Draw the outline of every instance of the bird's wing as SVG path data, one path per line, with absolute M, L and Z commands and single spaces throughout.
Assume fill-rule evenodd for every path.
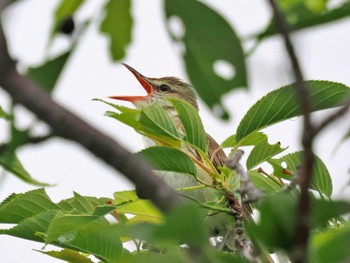
M 206 134 L 206 135 L 208 142 L 208 154 L 213 163 L 216 168 L 225 164 L 225 160 L 227 157 L 225 153 L 216 141 L 208 134 Z

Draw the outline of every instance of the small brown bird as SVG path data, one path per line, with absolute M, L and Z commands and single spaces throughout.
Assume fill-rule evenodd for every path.
M 178 115 L 169 98 L 176 98 L 185 101 L 190 104 L 198 111 L 197 97 L 192 87 L 188 84 L 175 77 L 150 78 L 143 75 L 127 64 L 123 64 L 136 78 L 148 94 L 141 96 L 111 96 L 108 98 L 132 102 L 137 108 L 141 109 L 150 105 L 155 102 L 162 106 L 167 112 L 171 118 L 176 128 L 180 133 L 184 133 L 183 127 Z M 232 229 L 232 218 L 225 219 L 224 215 L 218 217 L 212 218 L 212 226 L 219 231 L 219 234 L 225 237 L 222 243 L 230 249 L 235 250 L 235 240 L 231 238 L 234 236 L 235 229 Z M 164 180 L 172 187 L 176 189 L 197 185 L 199 184 L 193 177 L 175 173 L 160 173 Z M 216 169 L 221 166 L 223 166 L 226 159 L 226 155 L 217 142 L 208 134 L 206 134 L 208 145 L 208 156 Z M 193 194 L 204 201 L 209 201 L 211 197 L 214 197 L 212 188 L 202 189 Z M 243 207 L 243 214 L 249 219 L 252 211 L 250 206 L 246 204 Z M 195 149 L 187 149 L 184 151 L 192 153 L 196 156 Z M 268 258 L 262 262 L 273 262 Z M 197 154 L 198 161 L 201 161 L 200 156 Z M 225 191 L 230 192 L 230 189 L 226 187 Z
M 146 77 L 127 64 L 123 64 L 127 69 L 131 71 L 147 93 L 145 96 L 110 96 L 109 98 L 131 102 L 139 109 L 146 107 L 155 102 L 159 103 L 168 113 L 172 119 L 177 130 L 181 131 L 182 127 L 182 123 L 178 117 L 176 111 L 171 103 L 168 99 L 171 98 L 176 98 L 185 101 L 193 106 L 198 111 L 197 97 L 192 87 L 188 84 L 175 77 L 152 78 Z M 224 151 L 220 148 L 218 143 L 207 133 L 208 147 L 208 156 L 212 161 L 215 167 L 218 167 L 223 165 L 226 158 Z

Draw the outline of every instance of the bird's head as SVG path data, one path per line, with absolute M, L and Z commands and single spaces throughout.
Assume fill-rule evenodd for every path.
M 127 64 L 123 64 L 136 78 L 145 90 L 147 94 L 143 96 L 111 96 L 108 98 L 114 99 L 128 101 L 133 103 L 137 108 L 141 108 L 149 105 L 155 102 L 157 102 L 166 107 L 171 105 L 168 99 L 171 98 L 175 98 L 183 100 L 191 104 L 194 108 L 198 110 L 196 95 L 192 87 L 188 84 L 175 77 L 150 78 L 144 76 Z

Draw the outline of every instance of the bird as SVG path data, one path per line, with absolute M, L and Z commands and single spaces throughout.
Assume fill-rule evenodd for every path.
M 141 109 L 149 106 L 154 103 L 158 103 L 168 113 L 172 120 L 176 129 L 181 132 L 183 128 L 180 120 L 174 107 L 169 99 L 173 98 L 181 100 L 186 102 L 193 106 L 196 111 L 199 111 L 196 93 L 192 86 L 176 77 L 170 77 L 152 78 L 144 76 L 135 69 L 127 64 L 122 63 L 135 77 L 148 94 L 141 96 L 108 96 L 111 99 L 126 101 L 133 103 L 136 108 Z M 223 166 L 227 156 L 223 150 L 213 137 L 206 133 L 206 137 L 208 145 L 208 157 L 212 162 L 215 168 L 219 169 L 219 167 Z M 176 175 L 174 179 L 167 176 L 163 178 L 167 182 L 175 189 L 184 187 L 196 184 L 193 178 L 181 175 Z M 193 155 L 200 161 L 200 156 L 192 149 Z M 151 146 L 157 144 L 146 140 L 146 145 Z M 206 181 L 211 181 L 207 177 Z
M 141 110 L 146 107 L 148 107 L 154 103 L 158 103 L 168 114 L 172 120 L 177 130 L 184 133 L 181 121 L 174 107 L 169 99 L 178 99 L 186 102 L 192 106 L 198 112 L 199 110 L 196 93 L 192 86 L 176 77 L 169 77 L 153 78 L 144 76 L 132 67 L 124 63 L 122 63 L 134 76 L 144 89 L 147 95 L 137 96 L 109 96 L 110 99 L 132 102 L 136 108 Z M 212 163 L 214 168 L 220 173 L 220 167 L 224 166 L 227 156 L 223 150 L 213 137 L 206 133 L 206 137 L 208 145 L 207 156 Z M 181 189 L 199 184 L 194 177 L 188 176 L 182 174 L 165 172 L 158 173 L 169 185 L 175 189 Z M 218 234 L 226 235 L 227 231 L 226 222 L 230 221 L 232 225 L 232 219 L 227 220 L 227 216 L 224 221 L 222 215 L 219 220 L 217 216 L 209 220 L 211 227 L 216 228 Z M 207 187 L 208 188 L 193 191 L 196 198 L 200 198 L 202 202 L 211 201 L 210 198 L 215 198 L 215 196 L 213 188 Z M 202 158 L 197 154 L 195 149 L 188 149 L 189 146 L 185 145 L 185 152 L 189 153 L 200 162 Z M 147 139 L 146 142 L 147 146 L 157 145 L 157 142 Z M 209 186 L 212 181 L 210 175 L 206 174 L 205 180 Z M 224 222 L 221 226 L 217 227 L 218 222 Z M 247 214 L 251 213 L 251 209 L 249 205 Z M 225 191 L 228 192 L 231 190 L 226 187 Z

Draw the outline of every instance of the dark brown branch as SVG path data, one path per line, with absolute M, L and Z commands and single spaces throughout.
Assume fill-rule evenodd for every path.
M 179 203 L 179 196 L 158 177 L 154 175 L 150 166 L 146 161 L 138 156 L 132 154 L 121 146 L 116 142 L 85 122 L 81 119 L 58 104 L 46 93 L 25 77 L 22 76 L 17 72 L 15 63 L 9 56 L 5 37 L 3 31 L 1 24 L 0 27 L 0 86 L 10 94 L 15 103 L 20 103 L 49 125 L 54 134 L 77 143 L 108 164 L 125 175 L 131 181 L 135 184 L 137 192 L 141 197 L 149 199 L 163 211 L 168 211 L 177 204 Z M 0 7 L 4 7 L 8 1 L 0 1 Z
M 303 132 L 302 143 L 304 151 L 304 158 L 300 173 L 299 181 L 300 185 L 300 196 L 297 214 L 299 217 L 297 221 L 296 232 L 296 249 L 292 260 L 299 263 L 308 262 L 308 248 L 310 231 L 311 209 L 309 194 L 308 193 L 312 175 L 312 171 L 314 160 L 313 148 L 314 130 L 310 117 L 311 109 L 311 105 L 309 95 L 309 90 L 304 80 L 303 74 L 293 46 L 289 36 L 289 27 L 282 13 L 277 4 L 276 0 L 268 0 L 273 11 L 277 28 L 281 34 L 284 40 L 286 49 L 289 56 L 296 81 L 296 94 L 298 98 L 303 116 Z

